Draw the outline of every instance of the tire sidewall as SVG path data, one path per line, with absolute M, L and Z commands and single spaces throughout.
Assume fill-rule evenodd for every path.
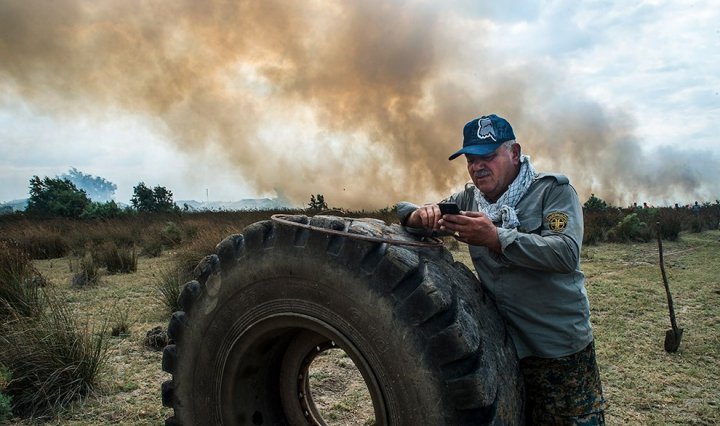
M 442 398 L 441 384 L 422 356 L 421 337 L 417 328 L 398 319 L 393 310 L 394 301 L 388 295 L 369 290 L 382 284 L 369 281 L 373 276 L 360 270 L 348 269 L 348 265 L 325 254 L 293 247 L 277 247 L 243 259 L 242 265 L 209 277 L 212 295 L 197 304 L 189 315 L 192 320 L 186 333 L 190 340 L 203 344 L 182 348 L 182 364 L 193 367 L 180 369 L 177 380 L 178 385 L 191 384 L 192 392 L 203 398 L 192 398 L 193 421 L 213 419 L 212 423 L 223 423 L 221 411 L 212 409 L 222 405 L 223 382 L 228 363 L 238 363 L 232 359 L 248 358 L 232 353 L 243 350 L 242 342 L 245 335 L 268 318 L 286 315 L 308 324 L 316 323 L 319 328 L 330 327 L 347 340 L 343 344 L 351 344 L 364 356 L 364 360 L 353 359 L 356 365 L 362 361 L 369 366 L 380 385 L 391 424 L 444 424 L 442 413 L 435 410 Z M 242 363 L 252 363 L 251 359 L 242 359 Z M 232 366 L 233 371 L 244 367 Z

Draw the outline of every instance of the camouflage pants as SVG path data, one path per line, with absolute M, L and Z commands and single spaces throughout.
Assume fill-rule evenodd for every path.
M 534 357 L 525 358 L 520 361 L 520 367 L 524 378 L 526 390 L 526 420 L 528 425 L 605 425 L 604 418 L 605 401 L 603 397 L 601 384 L 593 342 L 583 350 L 575 354 L 555 359 L 545 359 Z

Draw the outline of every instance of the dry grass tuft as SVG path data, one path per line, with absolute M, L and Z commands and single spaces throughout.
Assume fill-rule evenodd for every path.
M 137 261 L 138 257 L 134 246 L 130 247 L 119 247 L 113 242 L 109 242 L 100 247 L 98 250 L 99 263 L 105 266 L 110 274 L 135 272 L 137 269 Z
M 70 260 L 71 269 L 75 272 L 74 276 L 72 278 L 72 285 L 75 287 L 81 287 L 92 286 L 98 284 L 100 280 L 99 266 L 92 252 L 87 252 L 81 259 Z
M 177 266 L 170 266 L 158 271 L 158 277 L 155 285 L 157 289 L 157 295 L 158 299 L 165 306 L 165 312 L 169 315 L 176 311 L 182 310 L 177 300 L 185 283 L 192 279 L 191 274 Z
M 36 271 L 28 255 L 21 249 L 11 243 L 0 241 L 0 324 L 16 316 L 27 317 L 35 316 L 41 310 L 40 299 L 40 287 L 44 284 L 44 280 Z
M 66 305 L 45 291 L 44 295 L 45 309 L 36 316 L 20 318 L 3 324 L 0 339 L 0 359 L 4 367 L 10 371 L 12 377 L 7 386 L 7 392 L 12 398 L 13 413 L 26 417 L 39 418 L 51 415 L 76 400 L 88 395 L 93 390 L 97 377 L 105 359 L 105 326 L 96 335 L 93 329 L 80 327 L 73 315 Z

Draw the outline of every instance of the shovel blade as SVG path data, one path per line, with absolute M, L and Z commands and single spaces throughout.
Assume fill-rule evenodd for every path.
M 673 353 L 677 351 L 679 347 L 683 332 L 682 327 L 677 329 L 671 329 L 666 331 L 665 339 L 664 344 L 664 348 L 666 352 Z

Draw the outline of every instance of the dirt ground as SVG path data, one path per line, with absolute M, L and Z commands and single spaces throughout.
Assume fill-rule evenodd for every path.
M 320 354 L 311 364 L 309 377 L 313 400 L 321 415 L 329 424 L 341 426 L 358 425 L 370 426 L 375 424 L 372 402 L 367 388 L 359 371 L 345 352 L 340 349 L 332 349 Z

